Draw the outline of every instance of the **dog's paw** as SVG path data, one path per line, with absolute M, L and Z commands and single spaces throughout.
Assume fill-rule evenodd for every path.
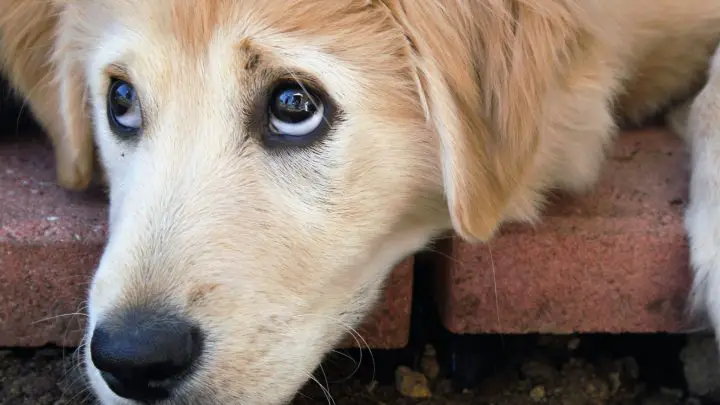
M 683 139 L 684 141 L 689 142 L 690 138 L 688 128 L 688 120 L 693 100 L 691 99 L 685 101 L 669 110 L 665 117 L 666 124 L 671 131 Z
M 695 198 L 691 200 L 685 215 L 685 226 L 688 236 L 690 252 L 690 262 L 693 274 L 693 280 L 690 299 L 690 310 L 693 317 L 709 323 L 719 339 L 720 337 L 720 204 L 709 204 L 708 201 L 720 198 L 720 186 L 714 189 L 706 188 L 702 190 L 694 189 Z M 697 183 L 699 179 L 692 180 Z
M 58 145 L 55 150 L 56 154 L 56 173 L 57 183 L 62 187 L 69 190 L 74 190 L 78 191 L 86 189 L 90 184 L 94 176 L 94 167 L 92 159 L 85 156 L 81 156 L 75 151 L 68 151 L 62 145 Z

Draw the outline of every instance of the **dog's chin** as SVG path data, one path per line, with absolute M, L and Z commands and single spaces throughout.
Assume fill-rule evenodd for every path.
M 95 404 L 100 405 L 143 405 L 146 403 L 133 401 L 120 397 L 113 392 L 101 378 L 98 371 L 95 369 L 89 373 L 90 375 L 90 385 L 94 395 Z M 154 405 L 178 405 L 191 404 L 214 405 L 223 405 L 235 403 L 231 399 L 230 403 L 224 399 L 218 394 L 213 394 L 197 395 L 191 392 L 185 392 L 159 402 L 153 402 Z M 273 400 L 265 397 L 260 400 L 255 400 L 251 398 L 247 398 L 242 401 L 243 404 L 260 405 L 285 405 L 290 404 L 296 394 L 292 394 Z
M 99 371 L 91 364 L 86 364 L 86 377 L 91 391 L 94 396 L 95 402 L 90 402 L 99 405 L 144 405 L 144 403 L 126 399 L 119 396 L 112 391 L 104 381 L 101 376 Z M 157 402 L 153 402 L 154 405 L 178 405 L 191 404 L 214 405 L 223 405 L 235 403 L 237 399 L 228 401 L 218 392 L 210 393 L 212 392 L 201 393 L 188 390 L 183 392 L 178 392 L 168 399 Z M 268 398 L 267 394 L 260 399 L 256 399 L 245 397 L 242 401 L 243 404 L 259 405 L 287 405 L 292 401 L 296 393 L 301 387 L 298 387 L 297 390 L 284 394 L 277 392 L 277 398 Z
M 93 393 L 97 401 L 96 403 L 103 405 L 139 405 L 138 403 L 122 398 L 114 393 L 103 380 L 99 372 L 93 365 L 86 361 L 86 373 L 88 382 Z
M 189 404 L 212 405 L 240 404 L 247 405 L 287 405 L 291 403 L 298 393 L 307 382 L 312 370 L 318 366 L 323 358 L 322 354 L 329 350 L 332 345 L 331 343 L 325 351 L 318 347 L 318 351 L 308 356 L 304 367 L 297 367 L 286 368 L 279 366 L 270 370 L 264 370 L 266 374 L 273 381 L 258 381 L 245 384 L 241 383 L 244 379 L 238 375 L 229 377 L 201 372 L 188 379 L 182 386 L 172 390 L 168 398 L 153 402 L 152 405 L 184 405 Z M 147 402 L 132 400 L 120 396 L 113 391 L 103 378 L 99 369 L 95 367 L 91 359 L 89 345 L 85 345 L 83 356 L 84 369 L 83 378 L 84 392 L 89 392 L 94 400 L 93 404 L 100 405 L 147 405 Z M 333 330 L 330 335 L 337 335 L 338 339 L 344 335 Z

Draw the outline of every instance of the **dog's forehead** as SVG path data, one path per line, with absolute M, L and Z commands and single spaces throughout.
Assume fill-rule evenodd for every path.
M 247 89 L 262 85 L 277 72 L 302 72 L 317 79 L 337 97 L 345 99 L 348 92 L 358 95 L 358 89 L 365 89 L 368 94 L 379 91 L 374 85 L 384 89 L 391 84 L 403 88 L 408 86 L 401 80 L 407 77 L 405 35 L 385 9 L 367 0 L 289 0 L 274 2 L 254 0 L 78 0 L 86 15 L 94 15 L 86 38 L 97 38 L 103 45 L 88 42 L 87 46 L 101 50 L 93 63 L 96 71 L 116 62 L 127 66 L 131 77 L 138 77 L 146 83 L 152 83 L 154 94 L 170 94 L 163 88 L 192 87 L 203 88 L 203 83 L 192 84 L 201 76 L 205 82 L 212 76 L 225 83 L 222 92 L 229 94 L 247 94 Z M 259 70 L 246 69 L 259 65 Z M 269 75 L 266 66 L 274 73 Z M 386 83 L 391 76 L 393 83 Z
M 110 37 L 117 38 L 117 33 L 124 31 L 135 49 L 141 48 L 140 41 L 150 46 L 146 51 L 151 52 L 158 46 L 177 52 L 188 53 L 194 57 L 207 51 L 221 42 L 223 47 L 240 42 L 249 37 L 255 45 L 262 46 L 266 51 L 281 56 L 288 53 L 297 52 L 299 48 L 310 49 L 332 55 L 352 63 L 362 63 L 372 67 L 372 58 L 387 60 L 387 55 L 397 55 L 404 44 L 398 40 L 404 37 L 385 10 L 369 0 L 295 0 L 273 1 L 251 0 L 168 0 L 158 1 L 136 0 L 77 0 L 76 6 L 84 9 L 83 14 L 92 21 L 91 36 L 104 37 L 98 33 L 114 30 Z M 235 50 L 248 50 L 248 47 L 234 47 Z M 374 66 L 381 66 L 387 63 L 381 63 Z
M 96 9 L 124 26 L 140 33 L 163 34 L 181 44 L 188 50 L 199 51 L 220 34 L 234 36 L 239 38 L 246 37 L 260 38 L 279 34 L 324 37 L 325 41 L 343 41 L 343 37 L 356 37 L 358 33 L 351 28 L 367 25 L 364 21 L 378 20 L 374 16 L 367 0 L 292 0 L 276 1 L 246 0 L 168 0 L 160 1 L 126 0 L 117 1 L 105 0 Z

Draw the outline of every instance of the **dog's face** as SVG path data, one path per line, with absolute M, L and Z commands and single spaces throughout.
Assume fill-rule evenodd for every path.
M 128 403 L 120 397 L 139 400 L 167 398 L 167 403 L 278 404 L 288 401 L 317 365 L 324 353 L 354 327 L 375 301 L 386 275 L 398 261 L 424 245 L 444 216 L 440 169 L 432 134 L 427 127 L 411 70 L 403 56 L 405 41 L 381 9 L 367 9 L 364 4 L 334 0 L 285 2 L 100 1 L 78 3 L 73 29 L 88 38 L 84 66 L 96 141 L 108 178 L 111 199 L 110 238 L 90 290 L 87 368 L 93 388 L 104 404 Z M 175 371 L 163 370 L 162 361 L 177 363 Z
M 56 55 L 69 152 L 86 142 L 71 129 L 90 117 L 94 124 L 95 140 L 108 180 L 111 198 L 109 240 L 90 289 L 86 368 L 93 389 L 104 404 L 164 403 L 241 404 L 280 404 L 289 401 L 329 350 L 370 310 L 391 267 L 452 225 L 466 239 L 486 239 L 495 228 L 533 148 L 534 140 L 506 120 L 515 110 L 530 111 L 529 81 L 506 78 L 507 85 L 482 93 L 480 79 L 502 78 L 505 49 L 468 35 L 480 13 L 463 3 L 415 2 L 407 9 L 395 0 L 295 0 L 286 2 L 205 0 L 142 1 L 56 0 L 61 10 Z M 483 66 L 476 65 L 477 54 L 494 50 L 499 53 Z M 509 130 L 511 137 L 496 136 L 491 129 Z M 491 16 L 476 25 L 486 27 L 497 21 Z M 536 55 L 524 49 L 519 55 Z

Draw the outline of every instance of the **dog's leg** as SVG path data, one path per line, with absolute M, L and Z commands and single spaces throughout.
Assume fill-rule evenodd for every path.
M 58 184 L 69 189 L 85 189 L 93 176 L 93 152 L 89 121 L 83 121 L 83 125 L 72 127 L 73 133 L 68 133 L 67 119 L 68 111 L 80 110 L 83 106 L 65 104 L 61 98 L 61 90 L 58 78 L 58 70 L 51 60 L 55 39 L 58 12 L 49 1 L 0 0 L 0 68 L 7 77 L 12 88 L 22 99 L 24 103 L 52 141 L 55 151 Z
M 686 142 L 689 147 L 691 139 L 689 131 L 687 129 L 690 110 L 693 103 L 693 99 L 689 99 L 672 108 L 666 116 L 666 123 L 673 132 Z
M 719 343 L 720 341 L 720 49 L 718 49 L 711 65 L 707 84 L 694 100 L 672 113 L 668 121 L 672 128 L 682 136 L 688 144 L 691 154 L 690 202 L 685 217 L 685 224 L 690 243 L 691 264 L 694 274 L 692 304 L 694 310 L 703 312 L 709 319 L 714 327 Z

